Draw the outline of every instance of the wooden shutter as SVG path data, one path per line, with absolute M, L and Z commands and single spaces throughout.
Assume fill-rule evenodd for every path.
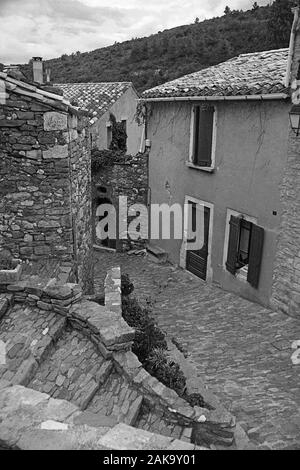
M 249 260 L 247 281 L 251 284 L 250 285 L 257 289 L 259 284 L 259 280 L 261 267 L 264 239 L 264 229 L 261 227 L 254 224 L 253 223 L 252 228 L 250 245 L 249 256 Z
M 229 238 L 228 245 L 228 252 L 226 266 L 227 270 L 232 274 L 235 274 L 236 270 L 236 265 L 238 253 L 239 240 L 240 232 L 241 218 L 239 217 L 231 216 L 229 224 L 230 224 Z
M 212 143 L 213 137 L 214 115 L 214 107 L 210 106 L 196 106 L 195 109 L 195 124 L 194 147 L 194 164 L 198 166 L 211 166 L 212 160 Z

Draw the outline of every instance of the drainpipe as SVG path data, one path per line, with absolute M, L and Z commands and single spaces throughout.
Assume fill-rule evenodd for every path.
M 299 6 L 292 9 L 292 10 L 294 14 L 294 18 L 291 32 L 289 48 L 288 62 L 286 75 L 285 82 L 286 88 L 289 88 L 290 84 L 291 72 L 292 63 L 294 52 L 295 39 L 296 35 L 298 22 L 299 18 Z

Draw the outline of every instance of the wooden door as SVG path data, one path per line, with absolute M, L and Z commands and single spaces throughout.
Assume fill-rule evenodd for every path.
M 210 212 L 210 208 L 204 206 L 204 242 L 203 247 L 199 250 L 194 251 L 190 250 L 187 251 L 186 260 L 186 269 L 200 278 L 206 281 L 207 273 L 208 245 L 209 236 Z M 188 203 L 192 205 L 191 217 L 192 215 L 192 224 L 191 224 L 193 232 L 197 231 L 196 230 L 196 203 L 190 202 Z

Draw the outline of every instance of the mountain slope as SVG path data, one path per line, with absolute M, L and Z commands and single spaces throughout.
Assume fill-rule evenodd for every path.
M 171 29 L 143 38 L 135 39 L 89 52 L 82 53 L 78 52 L 70 55 L 65 54 L 59 58 L 46 61 L 45 66 L 51 68 L 51 76 L 53 81 L 58 83 L 67 82 L 132 81 L 139 92 L 178 77 L 218 63 L 240 54 L 284 47 L 288 46 L 286 38 L 287 34 L 280 44 L 270 28 L 270 19 L 274 13 L 271 6 L 256 7 L 248 11 L 229 11 L 224 16 Z M 288 9 L 285 30 L 291 27 L 292 15 Z M 29 63 L 24 68 L 25 73 L 29 74 L 31 67 Z

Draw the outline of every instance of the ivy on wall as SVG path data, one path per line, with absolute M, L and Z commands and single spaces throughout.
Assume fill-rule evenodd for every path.
M 127 150 L 127 140 L 126 125 L 126 121 L 124 121 L 118 122 L 115 117 L 111 112 L 110 114 L 110 120 L 112 132 L 112 138 L 110 146 L 110 150 L 124 152 L 124 154 Z
M 101 150 L 94 148 L 91 152 L 91 167 L 92 175 L 98 173 L 101 169 L 111 167 L 116 163 L 124 160 L 124 151 L 120 150 Z

